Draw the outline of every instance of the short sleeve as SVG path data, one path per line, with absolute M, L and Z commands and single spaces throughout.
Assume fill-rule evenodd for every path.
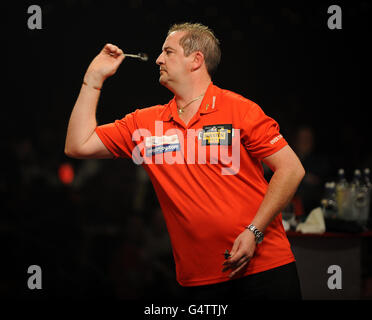
M 245 148 L 252 156 L 261 160 L 266 157 L 271 155 L 283 148 L 287 143 L 286 141 L 280 133 L 278 123 L 273 119 L 267 116 L 257 104 L 253 103 L 248 107 L 248 111 L 245 115 L 242 121 L 241 131 L 241 140 Z
M 134 142 L 132 140 L 132 134 L 135 129 L 135 124 L 134 113 L 130 113 L 123 118 L 110 123 L 98 126 L 95 130 L 98 136 L 109 151 L 113 154 L 115 158 L 132 158 L 132 151 L 135 146 Z

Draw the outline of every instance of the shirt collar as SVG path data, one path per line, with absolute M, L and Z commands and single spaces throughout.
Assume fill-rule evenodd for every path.
M 199 109 L 200 115 L 211 113 L 218 110 L 218 88 L 211 82 L 208 87 L 206 92 L 204 96 Z M 177 112 L 177 105 L 174 96 L 173 99 L 166 105 L 164 107 L 160 114 L 161 121 L 171 121 L 175 116 Z

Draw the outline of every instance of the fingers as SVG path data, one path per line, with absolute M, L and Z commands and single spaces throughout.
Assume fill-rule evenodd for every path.
M 237 264 L 241 259 L 245 257 L 245 253 L 241 250 L 242 251 L 238 251 L 235 255 L 231 255 L 231 257 L 222 264 L 225 266 L 227 267 L 225 268 L 231 268 L 237 265 Z
M 229 275 L 230 278 L 234 277 L 237 273 L 238 273 L 247 265 L 251 258 L 252 257 L 242 254 L 244 255 L 238 255 L 241 257 L 235 261 L 231 261 L 229 260 L 224 262 L 223 265 L 225 266 L 222 271 L 223 272 L 228 271 L 226 270 L 231 269 L 232 271 Z
M 240 260 L 246 256 L 246 254 L 245 250 L 239 249 L 235 254 L 234 251 L 231 255 L 231 257 L 228 261 L 227 259 L 228 264 L 232 265 L 236 265 Z
M 250 259 L 250 258 L 243 257 L 239 262 L 236 267 L 236 269 L 229 274 L 230 279 L 231 278 L 233 277 L 241 271 L 248 263 Z
M 223 263 L 224 268 L 223 268 L 222 272 L 224 272 L 231 268 L 232 272 L 229 275 L 230 278 L 234 277 L 238 273 L 245 267 L 253 256 L 255 248 L 255 241 L 251 239 L 244 234 L 237 238 L 234 242 L 231 252 L 231 257 Z
M 109 56 L 117 57 L 121 56 L 125 57 L 123 52 L 120 48 L 115 45 L 109 43 L 105 45 L 102 51 L 105 53 L 111 55 Z
M 239 249 L 240 244 L 240 240 L 238 239 L 237 238 L 234 242 L 233 246 L 230 253 L 230 256 L 233 257 L 238 249 Z M 230 260 L 231 262 L 231 259 Z
M 237 261 L 238 261 L 243 257 L 244 253 L 244 251 L 242 250 L 240 238 L 237 238 L 234 242 L 232 249 L 230 253 L 230 258 L 223 263 L 223 265 L 235 265 Z
M 239 267 L 244 263 L 250 260 L 252 258 L 244 252 L 242 251 L 240 254 L 239 251 L 236 255 L 223 263 L 224 269 L 222 270 L 223 272 L 229 269 L 235 269 Z

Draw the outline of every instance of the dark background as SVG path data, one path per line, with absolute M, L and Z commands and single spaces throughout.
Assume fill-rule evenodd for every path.
M 79 92 L 84 74 L 90 62 L 106 43 L 114 43 L 128 53 L 147 52 L 150 58 L 147 63 L 127 58 L 116 74 L 104 83 L 97 113 L 98 124 L 111 122 L 138 108 L 167 103 L 173 95 L 158 83 L 158 67 L 155 63 L 170 26 L 177 22 L 200 22 L 212 28 L 221 42 L 222 60 L 213 81 L 217 86 L 237 92 L 259 104 L 265 112 L 279 122 L 282 133 L 290 143 L 295 140 L 296 129 L 302 125 L 310 125 L 315 137 L 315 153 L 327 161 L 327 171 L 322 173 L 322 182 L 336 178 L 337 168 L 344 167 L 349 180 L 355 168 L 372 167 L 370 143 L 370 34 L 371 3 L 367 1 L 336 2 L 332 1 L 231 1 L 225 2 L 187 0 L 169 1 L 111 1 L 67 0 L 63 1 L 28 1 L 7 7 L 3 43 L 6 53 L 3 63 L 6 73 L 2 107 L 2 141 L 0 240 L 3 256 L 1 267 L 0 296 L 27 298 L 74 297 L 145 298 L 183 296 L 176 283 L 171 251 L 156 199 L 151 186 L 131 160 L 93 160 L 85 161 L 70 159 L 64 155 L 64 142 L 69 116 Z M 27 268 L 35 263 L 43 269 L 43 290 L 30 291 L 27 287 Z M 334 3 L 342 7 L 342 30 L 329 30 L 327 8 Z M 27 8 L 34 3 L 42 8 L 42 30 L 29 30 Z M 74 172 L 73 183 L 63 183 L 60 175 L 61 165 L 68 165 Z

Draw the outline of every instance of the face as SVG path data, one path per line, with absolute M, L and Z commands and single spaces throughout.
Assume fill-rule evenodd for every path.
M 184 51 L 182 47 L 179 43 L 179 41 L 186 32 L 180 31 L 175 31 L 170 34 L 166 39 L 164 43 L 162 48 L 162 52 L 159 56 L 156 61 L 160 68 L 160 75 L 159 82 L 163 85 L 171 89 L 173 85 L 181 83 L 187 75 L 190 69 L 189 65 L 191 60 L 191 55 L 187 57 L 184 56 Z

